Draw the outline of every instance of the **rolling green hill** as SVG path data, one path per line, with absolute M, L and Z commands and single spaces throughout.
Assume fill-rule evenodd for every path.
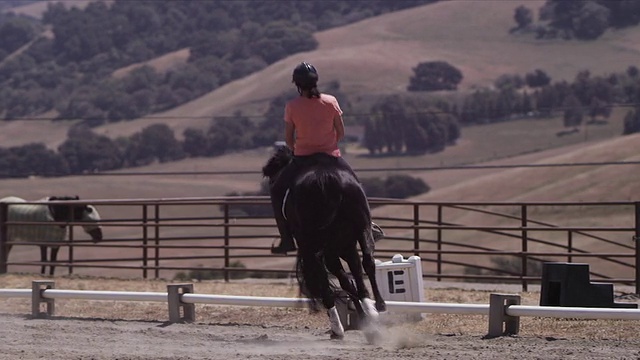
M 229 115 L 240 109 L 247 115 L 260 115 L 273 97 L 292 87 L 289 80 L 292 67 L 301 60 L 312 61 L 319 69 L 322 82 L 337 80 L 355 104 L 364 103 L 372 95 L 404 92 L 413 67 L 423 61 L 444 60 L 461 69 L 464 75 L 461 90 L 468 90 L 488 86 L 501 74 L 524 74 L 538 68 L 544 70 L 555 80 L 572 80 L 579 71 L 590 70 L 593 76 L 624 71 L 640 57 L 640 29 L 636 28 L 608 32 L 596 41 L 569 41 L 559 40 L 537 41 L 527 37 L 510 35 L 508 30 L 514 26 L 513 13 L 516 7 L 523 4 L 536 11 L 545 1 L 540 0 L 488 1 L 448 1 L 375 17 L 351 25 L 316 33 L 320 45 L 317 50 L 292 56 L 276 63 L 261 71 L 226 85 L 187 104 L 160 114 L 154 114 L 151 118 L 105 125 L 95 130 L 110 136 L 129 135 L 152 123 L 167 122 L 179 135 L 186 127 L 207 127 L 212 116 Z M 0 124 L 0 145 L 12 146 L 31 141 L 43 142 L 54 148 L 64 140 L 68 124 L 54 124 L 39 121 L 38 124 Z M 182 52 L 174 54 L 178 61 L 184 57 Z M 163 63 L 172 63 L 168 54 L 163 59 Z M 29 130 L 21 132 L 21 126 L 27 126 Z M 348 123 L 350 114 L 345 114 Z
M 640 56 L 640 29 L 635 28 L 608 33 L 601 39 L 591 42 L 569 41 L 551 41 L 541 42 L 528 38 L 510 36 L 508 30 L 514 26 L 513 11 L 519 5 L 524 4 L 531 8 L 542 5 L 544 1 L 447 1 L 368 19 L 355 24 L 315 34 L 320 44 L 317 50 L 293 56 L 278 62 L 257 73 L 224 86 L 211 93 L 178 108 L 156 115 L 171 117 L 167 122 L 179 133 L 187 127 L 203 127 L 209 124 L 208 116 L 233 114 L 238 109 L 249 115 L 261 114 L 270 98 L 292 87 L 289 80 L 292 68 L 300 61 L 310 61 L 319 68 L 321 83 L 336 80 L 356 104 L 372 95 L 404 92 L 413 67 L 423 61 L 444 60 L 461 69 L 464 75 L 461 90 L 490 86 L 499 75 L 507 73 L 524 74 L 538 68 L 544 70 L 555 80 L 572 80 L 579 71 L 588 69 L 594 75 L 623 71 L 635 64 Z M 130 134 L 144 126 L 158 121 L 158 119 L 144 119 L 131 123 L 108 124 L 98 130 L 112 136 Z M 180 116 L 202 116 L 202 119 L 180 119 Z M 345 114 L 348 124 L 350 114 Z
M 539 68 L 549 73 L 554 80 L 572 79 L 578 71 L 589 69 L 594 75 L 622 71 L 640 59 L 640 29 L 633 28 L 605 34 L 601 39 L 591 42 L 557 40 L 540 42 L 527 38 L 510 36 L 507 31 L 514 25 L 513 11 L 521 3 L 533 9 L 543 4 L 542 0 L 488 1 L 449 1 L 376 17 L 352 25 L 317 33 L 320 46 L 316 51 L 296 55 L 276 63 L 260 72 L 229 84 L 188 104 L 147 119 L 106 125 L 95 130 L 108 136 L 129 135 L 152 123 L 165 121 L 179 133 L 186 127 L 208 126 L 207 116 L 231 114 L 238 109 L 250 114 L 260 114 L 272 97 L 290 88 L 290 71 L 297 62 L 307 59 L 319 67 L 321 83 L 337 79 L 356 102 L 370 95 L 403 92 L 414 65 L 422 61 L 446 60 L 463 70 L 462 91 L 490 85 L 502 73 L 523 73 Z M 465 128 L 458 144 L 441 153 L 417 157 L 373 158 L 362 156 L 362 148 L 349 148 L 346 156 L 355 168 L 432 166 L 495 161 L 517 163 L 544 161 L 548 155 L 569 152 L 568 146 L 584 148 L 584 155 L 600 153 L 598 146 L 588 151 L 590 144 L 612 138 L 611 145 L 623 141 L 637 141 L 637 137 L 619 137 L 624 109 L 617 109 L 608 125 L 585 128 L 579 133 L 563 137 L 555 136 L 563 128 L 559 119 L 521 121 Z M 52 194 L 74 193 L 86 198 L 154 197 L 223 195 L 231 191 L 249 191 L 257 189 L 258 175 L 240 178 L 170 177 L 143 180 L 139 177 L 99 178 L 74 177 L 55 179 L 4 180 L 0 182 L 3 194 L 21 196 L 31 199 Z M 138 170 L 144 171 L 217 170 L 258 170 L 268 155 L 268 148 L 215 158 L 186 160 L 174 163 L 153 165 Z M 64 140 L 69 123 L 36 121 L 0 123 L 0 145 L 10 146 L 31 141 L 41 141 L 53 147 Z M 468 177 L 475 180 L 481 175 L 495 175 L 501 171 L 453 170 L 433 172 L 415 172 L 431 185 L 434 190 L 425 197 L 444 199 L 454 195 L 445 191 Z M 591 191 L 565 198 L 560 190 L 553 192 L 553 199 L 627 199 L 634 194 L 629 187 L 619 186 L 609 189 L 594 185 Z M 516 199 L 499 192 L 474 190 L 475 185 L 465 182 L 465 189 L 476 197 L 483 194 L 494 200 Z M 534 198 L 552 193 L 518 193 L 530 188 L 525 178 L 522 184 L 514 182 L 513 195 Z M 554 177 L 556 173 L 535 171 L 530 179 Z M 632 185 L 633 174 L 624 173 Z

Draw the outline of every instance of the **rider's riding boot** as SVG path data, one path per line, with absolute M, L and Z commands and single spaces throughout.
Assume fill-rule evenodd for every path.
M 287 252 L 294 251 L 296 250 L 296 245 L 295 247 L 294 241 L 292 237 L 287 237 L 283 236 L 282 235 L 280 244 L 277 246 L 272 246 L 271 251 L 272 254 L 287 254 Z
M 294 239 L 287 225 L 286 220 L 281 213 L 277 212 L 275 214 L 276 223 L 281 237 L 280 245 L 276 246 L 272 246 L 271 251 L 272 254 L 285 254 L 288 252 L 297 250 Z
M 281 240 L 279 246 L 272 246 L 271 251 L 272 254 L 285 254 L 288 252 L 296 250 L 294 239 L 288 231 L 282 232 L 281 230 Z

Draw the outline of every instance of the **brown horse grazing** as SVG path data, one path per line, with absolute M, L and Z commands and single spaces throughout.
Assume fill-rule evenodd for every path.
M 288 192 L 283 209 L 285 217 L 298 246 L 297 263 L 297 275 L 301 293 L 311 300 L 313 309 L 320 301 L 328 311 L 331 323 L 332 338 L 343 338 L 344 330 L 335 307 L 337 287 L 329 280 L 327 270 L 338 279 L 340 286 L 352 299 L 358 313 L 364 324 L 369 320 L 377 320 L 378 312 L 386 310 L 386 306 L 377 286 L 373 254 L 374 250 L 374 239 L 371 228 L 371 216 L 367 198 L 358 180 L 349 170 L 336 168 L 336 161 L 332 157 L 321 154 L 305 159 L 303 164 L 297 164 L 299 169 L 295 180 Z M 263 174 L 272 184 L 282 169 L 295 159 L 288 148 L 282 147 L 274 154 L 263 168 Z M 364 279 L 363 269 L 369 279 L 375 300 L 371 300 Z M 347 263 L 356 286 L 350 280 L 341 263 L 341 258 Z M 365 325 L 365 334 L 370 341 L 370 334 L 366 332 Z M 358 244 L 362 253 L 362 261 L 358 249 Z

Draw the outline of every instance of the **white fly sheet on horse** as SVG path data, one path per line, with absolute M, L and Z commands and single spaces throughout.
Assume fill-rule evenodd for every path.
M 12 245 L 18 242 L 50 242 L 52 249 L 51 261 L 55 263 L 59 246 L 53 243 L 67 242 L 68 226 L 59 224 L 62 222 L 82 222 L 82 227 L 95 241 L 102 240 L 102 230 L 99 223 L 100 216 L 96 208 L 91 205 L 77 205 L 57 204 L 56 201 L 63 200 L 79 200 L 79 197 L 48 197 L 28 203 L 24 199 L 12 196 L 0 199 L 0 203 L 9 203 L 7 207 L 7 221 L 12 222 L 31 222 L 35 224 L 12 224 L 7 227 L 7 239 L 9 243 L 7 250 L 7 257 Z M 46 263 L 46 244 L 41 244 L 41 260 Z M 53 273 L 53 265 L 50 272 Z M 44 274 L 44 265 L 42 270 Z

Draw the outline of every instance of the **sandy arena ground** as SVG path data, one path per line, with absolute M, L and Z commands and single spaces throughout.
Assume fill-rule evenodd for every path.
M 344 340 L 330 340 L 324 329 L 289 327 L 258 326 L 246 324 L 213 324 L 203 323 L 181 324 L 168 324 L 163 322 L 74 318 L 32 319 L 28 316 L 2 314 L 0 318 L 0 339 L 0 359 L 117 359 L 122 360 L 161 359 L 183 360 L 190 359 L 225 359 L 229 360 L 262 359 L 340 359 L 350 360 L 431 359 L 640 359 L 640 341 L 592 340 L 546 337 L 507 337 L 484 339 L 480 336 L 452 334 L 415 335 L 401 327 L 392 327 L 384 330 L 384 338 L 380 344 L 369 345 L 360 330 L 348 330 Z
M 349 330 L 343 340 L 330 340 L 328 333 L 328 320 L 324 312 L 310 313 L 308 309 L 211 305 L 197 304 L 195 323 L 169 324 L 167 303 L 58 299 L 55 304 L 55 315 L 47 319 L 31 317 L 31 300 L 26 298 L 0 299 L 0 360 L 29 359 L 71 360 L 214 359 L 236 360 L 259 359 L 314 359 L 373 360 L 406 359 L 635 359 L 640 359 L 640 321 L 558 319 L 521 317 L 519 335 L 485 339 L 488 328 L 487 317 L 481 315 L 427 314 L 419 321 L 400 321 L 391 314 L 384 314 L 380 343 L 369 344 L 361 330 Z M 517 287 L 472 284 L 473 289 L 453 288 L 449 283 L 425 283 L 427 301 L 453 303 L 487 303 L 490 292 L 520 293 L 524 304 L 536 304 L 540 292 L 519 292 Z M 196 293 L 296 297 L 297 287 L 288 281 L 248 280 L 226 283 L 218 281 L 195 283 Z M 57 289 L 147 291 L 162 291 L 167 285 L 162 281 L 137 281 L 72 277 L 59 277 L 55 279 Z M 29 288 L 33 277 L 29 275 L 0 275 L 0 288 Z M 626 301 L 638 301 L 637 296 L 626 295 Z

